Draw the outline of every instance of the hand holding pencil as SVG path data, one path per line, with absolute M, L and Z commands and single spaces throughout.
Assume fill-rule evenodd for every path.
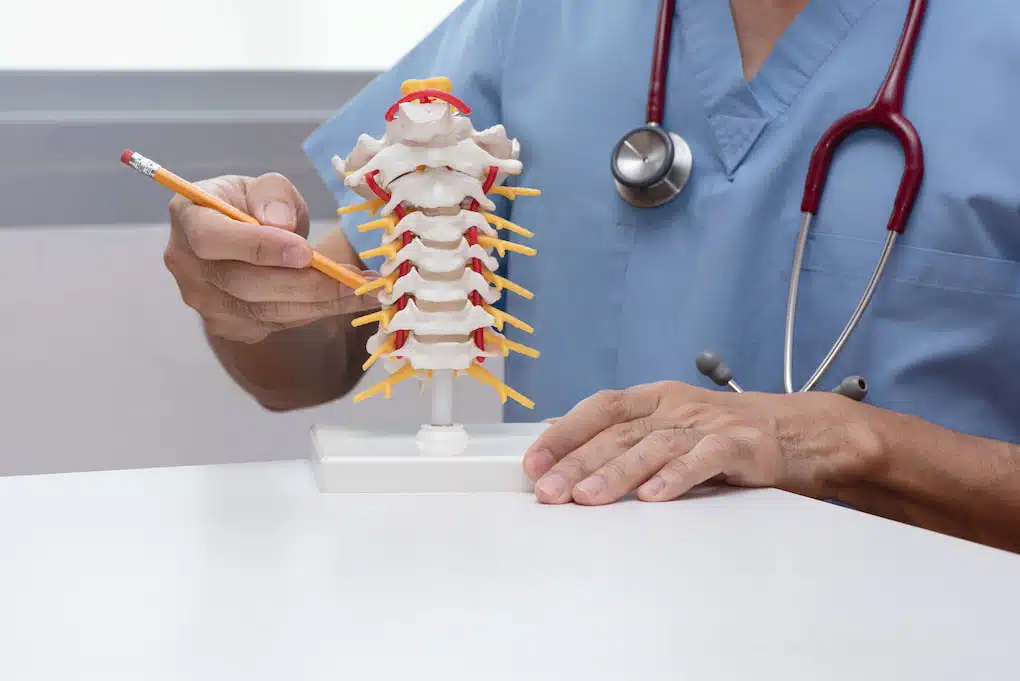
M 317 253 L 307 241 L 308 219 L 306 204 L 292 184 L 279 174 L 268 174 L 258 178 L 224 177 L 191 184 L 137 153 L 125 151 L 121 161 L 177 193 L 170 203 L 171 233 L 165 255 L 166 265 L 175 278 L 185 302 L 199 312 L 212 335 L 243 342 L 259 342 L 274 331 L 306 325 L 327 317 L 362 313 L 380 307 L 373 295 L 357 296 L 353 290 L 370 281 L 366 274 Z M 360 260 L 341 232 L 335 233 L 329 251 L 343 262 L 356 263 Z

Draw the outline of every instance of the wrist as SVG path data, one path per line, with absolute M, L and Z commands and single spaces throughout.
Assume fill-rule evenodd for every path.
M 881 422 L 881 410 L 834 393 L 805 393 L 795 397 L 784 419 L 779 420 L 780 443 L 799 489 L 793 490 L 815 498 L 841 498 L 843 491 L 863 485 L 875 478 L 885 463 L 887 449 L 884 426 Z

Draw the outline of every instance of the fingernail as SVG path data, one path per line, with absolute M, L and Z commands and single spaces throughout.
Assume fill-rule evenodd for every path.
M 267 204 L 263 210 L 263 221 L 267 224 L 278 227 L 284 227 L 289 228 L 294 226 L 295 220 L 294 210 L 287 204 L 279 201 L 275 201 Z
M 605 482 L 601 476 L 593 476 L 584 480 L 576 486 L 576 491 L 589 500 L 594 500 L 601 492 L 605 486 Z
M 664 483 L 662 479 L 656 476 L 646 482 L 645 484 L 640 487 L 639 491 L 642 495 L 655 496 L 659 494 L 664 487 Z
M 283 260 L 285 265 L 293 267 L 303 267 L 309 264 L 310 260 L 310 249 L 303 245 L 293 245 L 285 248 L 283 252 Z
M 537 479 L 548 471 L 555 463 L 553 456 L 547 450 L 538 450 L 527 453 L 524 458 L 526 471 L 532 479 Z
M 566 484 L 562 477 L 558 475 L 552 475 L 539 481 L 536 486 L 536 494 L 541 499 L 552 501 L 560 499 L 566 490 Z

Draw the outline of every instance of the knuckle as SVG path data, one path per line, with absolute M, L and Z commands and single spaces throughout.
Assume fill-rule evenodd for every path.
M 642 418 L 619 425 L 615 430 L 615 441 L 618 448 L 625 450 L 629 449 L 642 440 L 649 434 L 649 428 L 647 422 Z
M 632 471 L 628 471 L 627 466 L 619 459 L 613 459 L 603 465 L 601 472 L 607 479 L 607 482 L 616 482 L 624 480 L 631 476 Z
M 642 448 L 636 452 L 636 466 L 639 472 L 646 474 L 650 474 L 655 473 L 657 469 L 661 468 L 663 464 L 662 455 L 657 453 L 653 450 Z
M 683 456 L 672 459 L 661 470 L 659 474 L 667 484 L 672 484 L 687 479 L 690 475 L 691 471 L 689 461 Z
M 705 420 L 709 415 L 709 405 L 699 402 L 693 401 L 691 402 L 686 402 L 678 406 L 676 413 L 680 422 L 685 423 L 693 423 Z
M 252 263 L 260 265 L 266 265 L 275 262 L 273 248 L 268 239 L 264 236 L 260 236 L 255 238 L 250 247 L 250 258 Z
M 674 441 L 678 434 L 677 431 L 682 429 L 657 430 L 650 434 L 647 439 L 651 447 L 661 450 L 666 449 L 673 449 Z
M 253 317 L 268 325 L 282 326 L 314 318 L 316 309 L 315 305 L 302 305 L 278 301 L 264 301 L 266 302 L 250 303 L 248 307 Z
M 274 301 L 248 304 L 249 309 L 252 316 L 261 321 L 269 323 L 277 322 L 284 318 L 285 314 L 285 309 L 284 304 Z
M 286 176 L 277 171 L 272 171 L 265 173 L 258 178 L 261 181 L 268 181 L 281 184 L 283 186 L 291 187 L 293 185 Z
M 163 256 L 163 263 L 167 270 L 174 273 L 178 268 L 180 260 L 180 255 L 178 251 L 168 246 L 164 251 Z
M 172 224 L 180 219 L 182 213 L 187 206 L 193 205 L 191 201 L 182 195 L 176 194 L 168 201 L 168 211 L 170 218 Z
M 590 476 L 595 470 L 595 466 L 588 462 L 586 457 L 571 455 L 561 460 L 557 467 L 559 468 L 561 473 L 565 474 L 568 478 L 579 479 Z
M 205 262 L 202 268 L 203 276 L 208 283 L 228 293 L 233 293 L 230 290 L 231 276 L 227 271 L 227 267 L 214 262 Z
M 183 302 L 186 306 L 195 310 L 201 312 L 203 307 L 203 296 L 195 289 L 186 286 L 181 288 L 181 297 Z
M 600 411 L 610 416 L 615 416 L 622 413 L 625 399 L 624 392 L 617 390 L 604 390 L 594 394 L 593 403 Z

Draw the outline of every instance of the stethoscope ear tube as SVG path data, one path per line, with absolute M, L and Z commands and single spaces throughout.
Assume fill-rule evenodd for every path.
M 710 350 L 706 350 L 697 356 L 696 365 L 698 371 L 717 385 L 723 387 L 728 387 L 736 393 L 743 393 L 744 391 L 734 380 L 732 371 L 717 354 Z M 867 381 L 861 376 L 852 376 L 844 379 L 832 392 L 846 397 L 855 401 L 863 401 L 866 397 L 868 392 Z

